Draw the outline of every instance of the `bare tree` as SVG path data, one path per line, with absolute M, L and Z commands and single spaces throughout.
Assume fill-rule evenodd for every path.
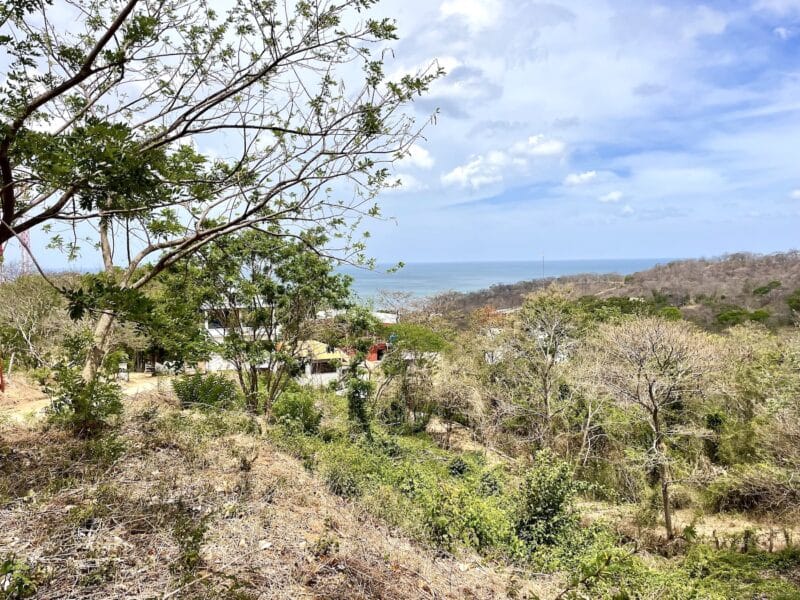
M 561 290 L 549 289 L 528 297 L 521 309 L 514 314 L 511 320 L 511 327 L 503 331 L 496 356 L 497 360 L 492 379 L 501 411 L 511 418 L 521 419 L 525 429 L 539 446 L 552 446 L 556 431 L 556 422 L 569 404 L 562 391 L 563 367 L 576 346 L 581 329 L 581 322 L 574 305 Z
M 383 74 L 383 58 L 396 31 L 392 20 L 364 17 L 377 0 L 240 0 L 220 15 L 207 0 L 56 0 L 57 4 L 26 2 L 0 5 L 0 50 L 7 56 L 0 91 L 0 244 L 42 225 L 68 256 L 76 256 L 85 244 L 99 248 L 110 288 L 137 291 L 163 270 L 218 237 L 243 228 L 268 229 L 270 234 L 302 238 L 303 230 L 324 224 L 339 245 L 316 249 L 349 260 L 363 259 L 363 245 L 352 237 L 360 217 L 378 214 L 373 202 L 378 191 L 390 183 L 387 166 L 407 152 L 420 130 L 403 108 L 441 72 L 434 66 L 389 82 Z M 118 311 L 107 302 L 94 330 L 94 342 L 83 376 L 90 380 L 97 371 Z
M 652 465 L 658 472 L 661 489 L 665 527 L 668 539 L 674 538 L 670 492 L 672 481 L 669 445 L 677 436 L 684 435 L 691 418 L 689 403 L 701 394 L 706 377 L 712 366 L 706 338 L 689 323 L 668 321 L 652 316 L 601 326 L 593 345 L 599 361 L 594 376 L 599 387 L 619 403 L 637 408 L 638 414 L 650 431 L 648 454 Z

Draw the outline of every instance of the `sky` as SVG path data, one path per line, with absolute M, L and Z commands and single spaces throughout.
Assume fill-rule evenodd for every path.
M 370 252 L 381 261 L 440 261 L 665 257 L 715 256 L 734 251 L 775 252 L 800 246 L 800 0 L 771 0 L 667 3 L 587 0 L 540 2 L 525 0 L 384 0 L 379 11 L 398 20 L 400 37 L 387 70 L 394 77 L 436 60 L 448 72 L 414 108 L 420 123 L 439 110 L 410 156 L 395 168 L 403 188 L 384 193 L 380 200 L 386 221 L 370 223 Z
M 387 55 L 386 72 L 392 79 L 436 63 L 447 72 L 411 110 L 421 124 L 431 120 L 409 156 L 395 166 L 402 185 L 379 196 L 385 220 L 369 222 L 369 254 L 382 262 L 426 262 L 511 260 L 710 257 L 738 251 L 765 253 L 800 248 L 800 0 L 721 0 L 713 2 L 622 0 L 382 0 L 369 16 L 396 18 L 400 37 Z M 65 268 L 63 255 L 45 250 L 46 236 L 38 236 L 34 243 L 47 268 Z M 100 263 L 97 253 L 87 248 L 74 268 L 95 269 Z

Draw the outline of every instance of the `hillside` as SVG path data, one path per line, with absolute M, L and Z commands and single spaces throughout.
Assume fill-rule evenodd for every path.
M 791 319 L 791 311 L 786 301 L 800 286 L 800 251 L 766 255 L 739 253 L 713 259 L 696 259 L 675 261 L 627 276 L 616 274 L 589 274 L 524 281 L 513 284 L 496 285 L 484 290 L 468 293 L 449 293 L 436 298 L 433 303 L 444 310 L 466 313 L 490 305 L 498 310 L 519 307 L 526 295 L 552 285 L 564 286 L 569 289 L 574 297 L 587 296 L 655 299 L 680 308 L 688 318 L 709 325 L 719 313 L 731 308 L 738 307 L 750 310 L 768 310 L 773 324 L 785 324 Z

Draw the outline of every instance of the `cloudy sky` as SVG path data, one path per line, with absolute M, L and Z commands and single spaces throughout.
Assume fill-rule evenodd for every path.
M 437 107 L 440 113 L 415 152 L 396 169 L 405 186 L 381 197 L 384 212 L 395 219 L 371 225 L 371 252 L 381 260 L 420 261 L 591 258 L 710 256 L 740 250 L 771 252 L 800 246 L 800 0 L 719 1 L 706 3 L 603 0 L 385 0 L 379 10 L 397 19 L 401 34 L 390 69 L 400 74 L 436 58 L 448 73 L 416 107 L 421 120 Z

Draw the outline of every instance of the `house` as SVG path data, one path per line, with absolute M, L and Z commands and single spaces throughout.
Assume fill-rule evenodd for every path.
M 327 385 L 334 381 L 339 380 L 345 367 L 349 364 L 351 357 L 341 349 L 331 347 L 322 342 L 314 340 L 302 341 L 298 350 L 298 354 L 304 370 L 298 379 L 300 384 L 318 387 Z

